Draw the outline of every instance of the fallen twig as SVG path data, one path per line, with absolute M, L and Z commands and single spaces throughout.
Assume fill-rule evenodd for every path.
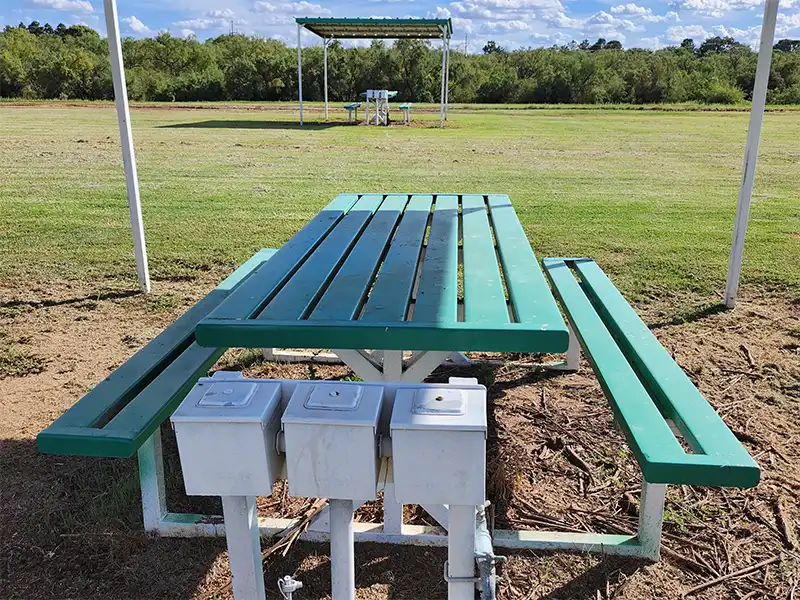
M 786 509 L 784 506 L 784 497 L 781 497 L 775 501 L 775 515 L 779 530 L 784 540 L 786 547 L 791 550 L 798 548 L 798 540 L 793 528 L 792 520 L 786 516 Z
M 751 573 L 776 562 L 780 560 L 781 556 L 779 554 L 763 561 L 739 570 L 716 578 L 705 582 L 690 589 L 683 593 L 683 598 L 724 582 L 730 579 Z

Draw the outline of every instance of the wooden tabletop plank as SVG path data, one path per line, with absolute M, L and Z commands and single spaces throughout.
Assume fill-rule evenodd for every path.
M 417 272 L 418 263 L 433 200 L 433 195 L 414 195 L 409 202 L 366 304 L 361 320 L 393 322 L 405 320 L 406 314 Z
M 458 196 L 450 195 L 438 195 L 436 199 L 426 252 L 423 262 L 419 287 L 412 319 L 414 322 L 447 323 L 457 323 L 458 262 Z
M 517 322 L 524 323 L 546 322 L 551 323 L 563 322 L 560 312 L 529 241 L 508 196 L 504 195 L 488 195 L 488 206 L 511 304 Z
M 296 270 L 314 251 L 328 234 L 358 200 L 358 194 L 340 194 L 286 243 L 270 260 L 268 264 L 263 265 L 210 314 L 209 318 L 228 319 L 247 319 L 256 314 Z
M 361 237 L 325 292 L 309 318 L 313 320 L 342 320 L 355 318 L 374 278 L 386 247 L 390 240 L 396 225 L 408 201 L 408 195 L 389 195 L 380 206 Z
M 463 195 L 462 200 L 462 211 L 464 278 L 464 320 L 468 323 L 509 323 L 509 316 L 502 281 L 483 195 Z
M 383 200 L 383 196 L 373 194 L 362 196 L 302 265 L 270 301 L 257 318 L 261 320 L 275 319 L 279 320 L 300 319 L 304 317 L 325 288 L 356 242 L 372 216 Z M 272 260 L 277 259 L 280 255 L 279 251 Z

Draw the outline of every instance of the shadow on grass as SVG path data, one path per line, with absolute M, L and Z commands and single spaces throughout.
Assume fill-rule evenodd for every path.
M 0 308 L 18 308 L 22 307 L 31 308 L 41 308 L 84 303 L 82 302 L 95 302 L 105 300 L 121 299 L 143 294 L 140 290 L 125 290 L 121 291 L 107 292 L 76 297 L 60 299 L 28 300 L 13 300 L 4 302 L 0 302 Z
M 172 124 L 160 126 L 162 128 L 237 129 L 263 129 L 267 130 L 272 129 L 282 130 L 286 129 L 305 130 L 318 130 L 327 129 L 333 127 L 352 126 L 358 123 L 342 122 L 330 122 L 326 123 L 316 122 L 307 122 L 301 126 L 298 121 L 279 121 L 239 120 L 209 120 L 205 121 Z
M 0 595 L 5 599 L 37 599 L 88 598 L 105 600 L 191 598 L 206 580 L 214 563 L 225 548 L 224 538 L 185 539 L 155 538 L 144 533 L 141 523 L 141 507 L 136 460 L 44 455 L 37 452 L 34 440 L 0 440 L 0 557 Z
M 658 329 L 662 327 L 673 325 L 680 325 L 700 321 L 708 317 L 724 312 L 728 310 L 724 304 L 720 302 L 711 304 L 697 308 L 679 312 L 676 316 L 671 319 L 649 325 L 649 329 Z

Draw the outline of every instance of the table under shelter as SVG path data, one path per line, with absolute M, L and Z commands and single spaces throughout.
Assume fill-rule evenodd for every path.
M 442 39 L 442 65 L 440 111 L 440 127 L 444 126 L 447 115 L 448 104 L 450 41 L 453 32 L 451 19 L 393 18 L 339 18 L 304 17 L 296 18 L 297 33 L 298 89 L 300 124 L 304 124 L 303 111 L 302 70 L 302 53 L 301 36 L 303 28 L 319 36 L 323 40 L 324 88 L 324 117 L 327 122 L 329 109 L 328 94 L 328 47 L 333 40 L 340 39 Z

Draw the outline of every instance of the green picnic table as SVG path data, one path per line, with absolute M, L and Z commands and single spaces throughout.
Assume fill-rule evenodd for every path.
M 229 347 L 331 349 L 365 381 L 419 383 L 455 351 L 567 353 L 567 370 L 576 370 L 582 350 L 643 473 L 638 528 L 636 534 L 564 533 L 494 529 L 494 545 L 503 548 L 596 551 L 658 559 L 667 484 L 751 487 L 760 481 L 759 466 L 594 260 L 582 258 L 547 258 L 540 266 L 508 197 L 500 194 L 340 194 L 279 250 L 262 249 L 39 434 L 36 445 L 43 453 L 114 457 L 138 455 L 145 529 L 164 535 L 217 535 L 219 518 L 172 512 L 167 508 L 160 429 L 191 388 Z M 383 525 L 365 524 L 357 539 L 379 542 L 441 544 L 447 537 L 402 523 L 402 506 L 394 501 L 391 472 L 385 473 Z M 262 522 L 262 533 L 275 534 L 292 524 L 283 518 Z M 433 518 L 446 527 L 447 506 L 423 505 Z M 555 299 L 554 292 L 569 322 L 567 327 Z
M 198 324 L 195 338 L 201 346 L 263 348 L 330 348 L 364 380 L 420 381 L 454 351 L 478 351 L 555 353 L 567 351 L 569 332 L 509 198 L 503 195 L 415 194 L 342 194 L 336 198 Z M 382 362 L 367 353 L 368 349 L 383 351 Z M 414 351 L 413 358 L 404 362 L 402 351 Z

